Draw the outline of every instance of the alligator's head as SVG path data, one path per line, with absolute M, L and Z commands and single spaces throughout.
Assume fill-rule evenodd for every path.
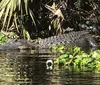
M 21 50 L 28 49 L 32 49 L 32 45 L 25 40 L 20 40 L 22 39 L 16 40 L 12 39 L 10 40 L 6 43 L 5 44 L 0 46 L 0 50 L 20 50 L 23 49 Z

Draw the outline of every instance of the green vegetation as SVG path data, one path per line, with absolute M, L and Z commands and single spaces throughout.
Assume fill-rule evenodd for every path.
M 17 39 L 19 37 L 13 32 L 9 32 L 1 31 L 0 34 L 0 45 L 4 44 L 5 43 L 10 39 Z
M 60 68 L 64 68 L 64 69 L 72 67 L 71 68 L 73 67 L 75 70 L 76 68 L 82 70 L 86 70 L 86 68 L 90 69 L 91 70 L 100 71 L 100 50 L 97 50 L 87 53 L 83 51 L 78 47 L 73 47 L 65 48 L 62 46 L 57 46 L 59 47 L 54 47 L 53 50 L 54 52 L 61 53 L 61 55 L 54 60 L 55 65 L 59 65 Z
M 8 37 L 7 37 L 2 33 L 0 33 L 0 45 L 1 45 L 8 41 Z

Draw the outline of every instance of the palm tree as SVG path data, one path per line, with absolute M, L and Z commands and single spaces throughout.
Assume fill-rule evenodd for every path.
M 2 0 L 0 3 L 0 19 L 3 25 L 2 26 L 2 31 L 5 27 L 5 30 L 11 29 L 12 27 L 12 25 L 14 25 L 13 29 L 17 28 L 16 29 L 18 33 L 19 29 L 19 25 L 21 25 L 21 29 L 23 27 L 22 24 L 23 26 L 23 21 L 26 16 L 30 16 L 35 26 L 35 24 L 34 17 L 32 16 L 34 16 L 32 11 L 29 7 L 29 3 L 32 3 L 34 1 L 32 0 Z

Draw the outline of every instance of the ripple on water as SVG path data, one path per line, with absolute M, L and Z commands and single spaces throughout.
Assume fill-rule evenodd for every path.
M 26 53 L 28 54 L 22 53 L 22 54 L 18 52 L 10 53 L 11 52 L 7 53 L 1 53 L 0 51 L 0 85 L 77 85 L 75 84 L 80 85 L 94 85 L 98 84 L 99 85 L 100 83 L 100 73 L 88 72 L 76 72 L 73 70 L 70 71 L 66 69 L 64 70 L 57 69 L 49 70 L 46 69 L 46 63 L 47 59 L 52 59 L 57 55 L 45 54 L 46 55 L 42 54 L 30 54 Z

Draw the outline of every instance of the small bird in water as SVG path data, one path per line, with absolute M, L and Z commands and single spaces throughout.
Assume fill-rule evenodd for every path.
M 53 61 L 51 60 L 47 60 L 46 63 L 46 69 L 52 70 L 53 68 Z

